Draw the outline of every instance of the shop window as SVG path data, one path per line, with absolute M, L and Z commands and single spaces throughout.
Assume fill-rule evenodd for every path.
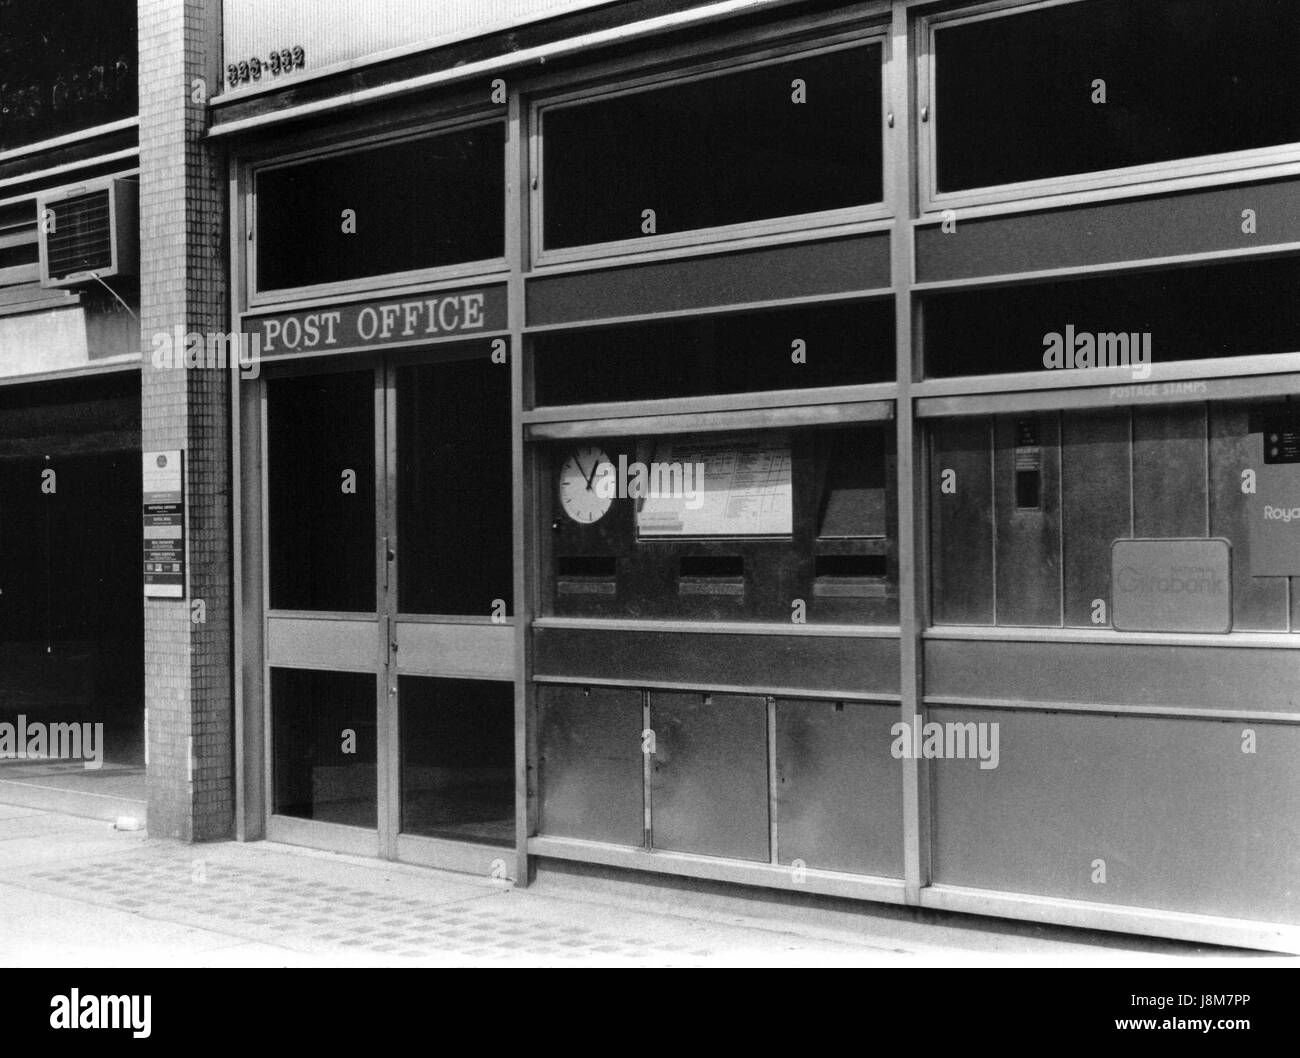
M 514 686 L 508 683 L 403 676 L 399 678 L 401 710 L 401 829 L 403 833 L 504 845 L 514 844 L 515 808 L 514 771 Z
M 507 613 L 513 612 L 513 577 L 510 400 L 510 371 L 486 354 L 403 367 L 397 371 L 397 416 L 398 576 L 399 608 L 403 613 L 483 615 L 493 614 L 496 600 L 504 600 Z
M 1300 495 L 1300 462 L 1270 464 L 1265 436 L 1295 436 L 1300 460 L 1300 417 L 1283 401 L 1259 405 L 1214 402 L 1125 409 L 1006 415 L 934 423 L 930 437 L 931 606 L 934 624 L 1112 628 L 1116 585 L 1112 581 L 1115 541 L 1228 541 L 1231 565 L 1221 570 L 1203 569 L 1188 581 L 1187 566 L 1171 575 L 1170 597 L 1192 584 L 1191 595 L 1229 591 L 1234 631 L 1287 631 L 1290 627 L 1287 580 L 1300 566 L 1270 546 L 1265 508 L 1288 509 L 1289 497 Z M 1150 596 L 1163 591 L 1155 565 L 1150 576 L 1130 589 Z M 1026 505 L 1022 477 L 1033 474 L 1036 505 Z M 1170 618 L 1176 622 L 1181 612 L 1175 601 Z
M 271 670 L 271 706 L 274 812 L 279 815 L 370 828 L 377 826 L 378 800 L 376 720 L 376 681 L 374 675 L 276 668 Z
M 490 260 L 504 254 L 504 129 L 500 123 L 491 124 L 375 146 L 262 170 L 256 176 L 256 286 L 263 291 L 363 279 Z
M 1005 16 L 937 24 L 933 37 L 935 178 L 939 194 L 1289 144 L 1300 141 L 1300 67 L 1294 59 L 1300 43 L 1300 8 L 1290 0 L 1089 0 L 1043 7 Z
M 374 373 L 365 371 L 273 379 L 267 385 L 267 457 L 270 606 L 275 609 L 366 612 L 375 611 L 375 456 Z M 351 470 L 350 491 L 343 489 L 344 475 Z
M 885 299 L 870 302 L 822 305 L 716 317 L 704 317 L 592 329 L 543 332 L 532 337 L 535 402 L 538 406 L 633 400 L 645 400 L 890 382 L 895 376 L 893 300 Z
M 892 624 L 897 621 L 896 520 L 892 431 L 874 426 L 588 440 L 547 446 L 541 502 L 545 613 L 558 615 L 814 623 Z
M 737 71 L 624 92 L 588 101 L 543 108 L 543 248 L 551 250 L 685 232 L 865 206 L 882 200 L 881 45 L 875 44 L 792 58 Z
M 926 376 L 933 378 L 1108 366 L 1133 366 L 1140 381 L 1144 366 L 1180 361 L 1300 351 L 1300 300 L 1276 295 L 1300 285 L 1300 259 L 1294 258 L 1045 283 L 934 295 L 923 303 Z
M 6 150 L 134 116 L 137 112 L 137 8 L 130 0 L 58 0 L 8 0 L 0 9 L 0 150 Z

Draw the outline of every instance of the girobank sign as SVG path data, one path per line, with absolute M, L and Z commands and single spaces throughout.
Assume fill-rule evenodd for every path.
M 1119 539 L 1112 544 L 1112 623 L 1115 630 L 1135 632 L 1227 633 L 1232 628 L 1231 546 L 1226 539 Z
M 423 50 L 589 8 L 609 5 L 612 0 L 381 0 L 223 0 L 223 67 L 235 69 L 233 78 L 227 77 L 226 90 L 273 86 L 315 73 L 408 51 Z

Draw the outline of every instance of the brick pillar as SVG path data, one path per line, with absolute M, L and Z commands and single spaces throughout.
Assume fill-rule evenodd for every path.
M 139 71 L 142 384 L 143 450 L 184 449 L 186 464 L 188 599 L 145 601 L 145 675 L 148 752 L 148 829 L 151 835 L 195 842 L 231 837 L 234 812 L 233 691 L 231 668 L 231 573 L 229 420 L 230 372 L 217 369 L 158 368 L 152 364 L 153 336 L 174 332 L 207 334 L 227 331 L 225 194 L 222 162 L 200 139 L 206 123 L 206 106 L 193 95 L 209 96 L 220 83 L 220 4 L 209 0 L 139 0 Z M 206 622 L 193 623 L 191 606 L 196 599 L 206 603 Z

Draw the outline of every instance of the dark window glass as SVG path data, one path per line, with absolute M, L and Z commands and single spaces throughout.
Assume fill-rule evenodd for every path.
M 267 386 L 267 438 L 270 601 L 272 608 L 364 612 L 376 610 L 374 375 L 371 371 L 272 379 Z
M 398 370 L 398 536 L 399 608 L 405 612 L 489 616 L 496 599 L 503 599 L 510 610 L 513 584 L 510 371 L 508 365 L 493 363 L 488 353 L 467 359 L 408 367 Z
M 137 16 L 135 0 L 7 0 L 0 4 L 0 151 L 130 117 L 137 113 Z
M 858 384 L 893 380 L 895 364 L 893 302 L 888 299 L 863 303 L 827 305 L 732 316 L 688 319 L 589 330 L 542 333 L 533 338 L 536 405 L 679 397 Z M 805 342 L 804 362 L 794 360 L 792 342 Z
M 369 674 L 273 669 L 271 674 L 274 810 L 276 814 L 370 828 L 377 827 L 376 678 Z
M 896 466 L 892 428 L 880 425 L 677 436 L 612 437 L 546 445 L 546 472 L 538 492 L 543 613 L 578 617 L 781 622 L 790 620 L 791 600 L 801 598 L 808 623 L 890 624 L 897 621 Z M 631 491 L 637 463 L 651 470 L 648 480 L 672 496 L 672 478 L 654 477 L 674 462 L 705 465 L 673 502 L 660 503 L 652 519 L 662 532 L 647 534 L 645 501 Z M 607 480 L 615 489 L 605 507 L 587 501 L 574 472 L 592 481 Z M 687 524 L 690 511 L 705 513 Z M 675 504 L 677 519 L 665 518 Z
M 1150 339 L 1148 362 L 1159 364 L 1175 361 L 1300 351 L 1300 300 L 1277 295 L 1300 285 L 1300 259 L 1279 260 L 1040 284 L 934 296 L 924 304 L 925 363 L 928 377 L 1044 371 L 1049 336 L 1058 335 L 1064 347 L 1071 326 L 1077 355 L 1082 355 L 1090 340 L 1096 351 L 1121 349 L 1112 336 L 1122 338 L 1131 350 Z
M 654 209 L 656 233 L 670 233 L 862 205 L 882 199 L 881 48 L 875 45 L 791 60 L 742 71 L 550 110 L 544 115 L 544 235 L 547 248 L 559 248 L 641 237 L 644 210 Z M 803 81 L 806 101 L 797 103 L 795 81 Z
M 102 748 L 106 764 L 143 767 L 144 609 L 141 587 L 141 529 L 140 380 L 138 373 L 125 372 L 72 381 L 0 386 L 0 723 L 18 724 L 18 719 L 104 724 Z M 22 762 L 0 763 L 8 778 L 21 779 Z M 43 773 L 40 783 L 52 778 L 47 761 L 27 764 Z M 57 487 L 48 493 L 43 486 L 51 480 Z M 109 770 L 87 774 L 108 777 Z
M 938 29 L 935 36 L 936 119 L 938 190 L 944 192 L 1291 143 L 1300 140 L 1300 6 L 1289 0 L 1093 0 Z M 1105 102 L 1093 102 L 1096 81 L 1105 81 Z
M 514 844 L 515 808 L 514 754 L 514 689 L 511 683 L 411 677 L 399 678 L 401 709 L 401 829 L 404 833 L 510 845 Z
M 257 273 L 260 290 L 348 280 L 495 258 L 504 253 L 504 127 L 492 125 L 380 146 L 264 171 L 257 176 Z

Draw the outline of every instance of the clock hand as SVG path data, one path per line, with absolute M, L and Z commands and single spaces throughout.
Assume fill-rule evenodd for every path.
M 593 491 L 593 487 L 594 477 L 601 464 L 601 461 L 598 456 L 593 462 L 591 473 L 586 480 L 586 484 L 588 491 Z M 581 470 L 581 464 L 579 463 L 580 472 Z

